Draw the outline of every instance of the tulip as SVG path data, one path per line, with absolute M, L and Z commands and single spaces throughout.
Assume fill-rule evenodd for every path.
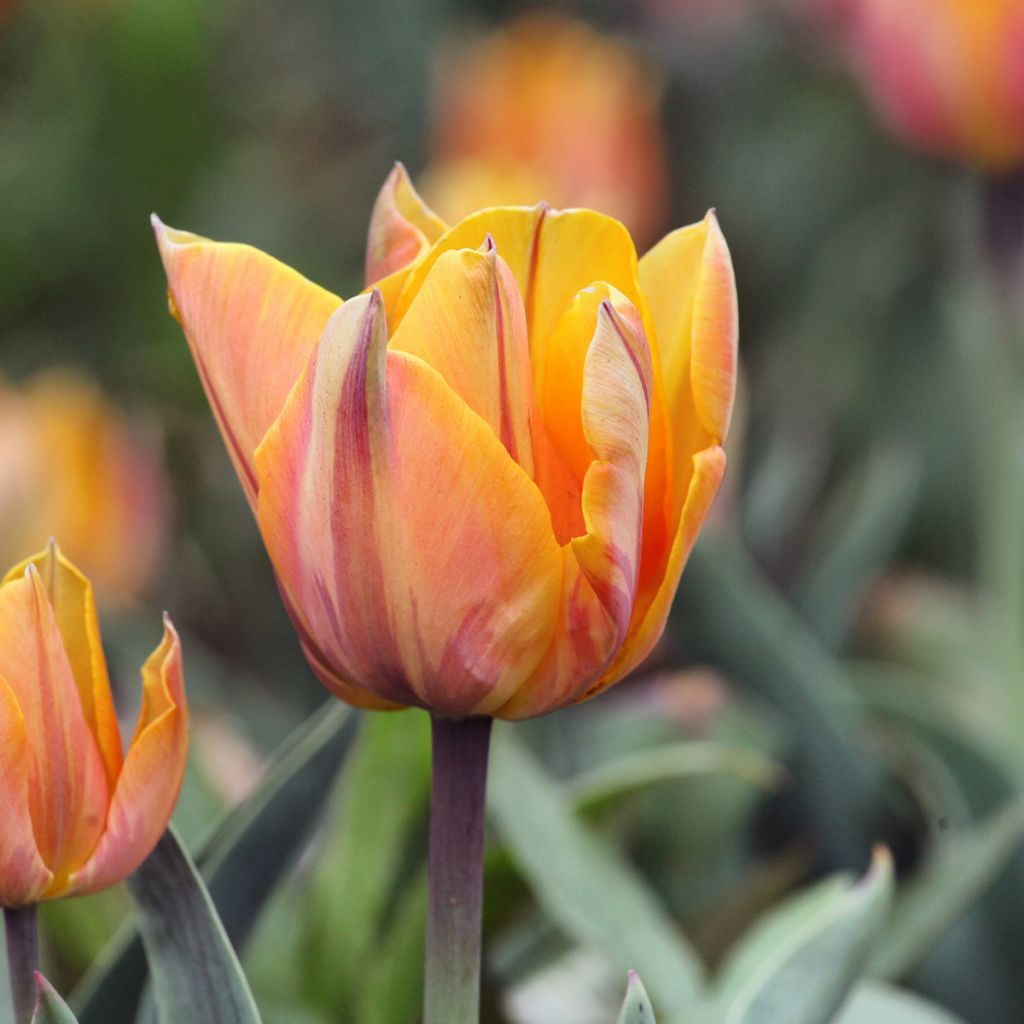
M 1003 172 L 1024 166 L 1024 0 L 846 0 L 846 19 L 853 55 L 870 94 L 892 130 L 918 148 L 994 172 Z
M 257 250 L 210 241 L 154 222 L 174 312 L 184 329 L 210 402 L 258 522 L 304 651 L 319 678 L 340 698 L 362 707 L 419 706 L 443 715 L 525 718 L 588 698 L 620 679 L 643 660 L 660 636 L 687 555 L 722 479 L 735 376 L 737 321 L 731 259 L 714 215 L 668 235 L 640 260 L 623 225 L 591 210 L 552 211 L 546 207 L 485 209 L 448 228 L 422 203 L 400 167 L 388 179 L 373 211 L 367 258 L 368 291 L 345 302 Z
M 19 908 L 45 900 L 102 890 L 132 873 L 150 852 L 169 821 L 183 777 L 187 747 L 187 722 L 179 640 L 168 618 L 162 641 L 142 668 L 142 705 L 133 741 L 124 755 L 99 633 L 92 585 L 51 542 L 47 550 L 13 568 L 0 585 L 0 907 Z
M 555 206 L 580 206 L 603 210 L 622 220 L 636 237 L 649 242 L 663 229 L 668 204 L 666 160 L 660 120 L 660 82 L 634 50 L 615 37 L 600 34 L 585 23 L 548 13 L 527 15 L 471 44 L 451 48 L 440 65 L 434 117 L 432 160 L 422 181 L 423 193 L 444 217 L 455 220 L 483 207 L 533 202 L 542 197 Z
M 49 536 L 59 536 L 67 552 L 92 580 L 104 605 L 126 605 L 134 601 L 146 590 L 166 546 L 169 518 L 167 489 L 162 464 L 153 446 L 139 439 L 123 416 L 109 404 L 89 380 L 67 372 L 47 372 L 18 387 L 0 386 L 0 564 L 12 564 L 26 551 L 41 548 Z

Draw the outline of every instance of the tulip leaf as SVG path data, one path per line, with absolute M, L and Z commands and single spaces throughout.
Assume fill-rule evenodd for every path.
M 630 970 L 627 991 L 617 1024 L 656 1024 L 650 1000 L 637 972 Z
M 260 1018 L 247 981 L 208 892 L 196 868 L 170 827 L 149 857 L 127 881 L 136 906 L 136 914 L 147 959 L 160 1024 L 260 1024 Z
M 540 904 L 567 935 L 583 945 L 599 949 L 626 971 L 632 963 L 642 965 L 649 987 L 661 1005 L 682 1016 L 698 1003 L 702 989 L 703 964 L 662 908 L 656 898 L 627 863 L 580 822 L 560 788 L 509 729 L 498 728 L 493 739 L 488 805 L 504 846 L 533 889 Z
M 36 977 L 37 992 L 35 1008 L 32 1019 L 32 1024 L 78 1024 L 74 1015 L 63 999 L 50 983 L 42 974 L 37 972 Z
M 1024 801 L 1017 800 L 967 834 L 952 839 L 904 888 L 896 902 L 891 920 L 870 961 L 869 972 L 873 977 L 893 980 L 904 976 L 919 963 L 961 918 L 1007 865 L 1024 840 Z
M 857 885 L 842 877 L 830 880 L 803 894 L 759 922 L 729 959 L 715 988 L 723 1024 L 830 1024 L 864 970 L 873 943 L 882 931 L 891 901 L 893 881 L 891 859 L 886 851 L 878 850 L 869 873 Z
M 284 744 L 257 790 L 222 819 L 195 857 L 232 943 L 241 947 L 267 899 L 305 845 L 321 813 L 333 782 L 353 743 L 360 718 L 346 706 L 332 700 L 311 716 Z M 130 1024 L 134 1021 L 147 975 L 147 965 L 136 929 L 130 924 L 117 936 L 74 994 L 81 1024 Z
M 835 1024 L 963 1024 L 960 1018 L 954 1016 L 944 1009 L 911 994 L 889 986 L 867 982 L 860 985 L 855 989 L 848 1003 L 835 1020 Z

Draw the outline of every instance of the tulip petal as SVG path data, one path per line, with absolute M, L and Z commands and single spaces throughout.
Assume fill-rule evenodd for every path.
M 448 250 L 438 258 L 389 344 L 389 349 L 415 355 L 434 368 L 473 411 L 485 420 L 513 458 L 533 477 L 533 437 L 531 421 L 534 406 L 532 372 L 523 304 L 515 278 L 492 244 L 484 250 Z
M 142 667 L 143 696 L 138 722 L 111 800 L 104 833 L 92 856 L 70 879 L 70 889 L 79 894 L 97 891 L 116 883 L 134 871 L 149 854 L 166 828 L 177 800 L 185 771 L 188 743 L 188 726 L 180 641 L 170 619 L 165 614 L 163 639 Z
M 21 578 L 10 580 L 0 586 L 0 675 L 6 680 L 24 716 L 29 752 L 28 799 L 39 855 L 54 874 L 46 896 L 62 892 L 69 876 L 91 853 L 102 832 L 107 810 L 109 792 L 103 760 L 82 708 L 82 703 L 44 582 L 35 564 L 29 564 Z
M 426 362 L 401 352 L 388 352 L 382 300 L 377 292 L 351 300 L 332 318 L 308 368 L 255 456 L 261 486 L 258 518 L 287 601 L 334 678 L 355 679 L 387 702 L 421 705 L 451 715 L 490 713 L 534 667 L 551 641 L 563 564 L 541 493 L 489 428 Z
M 184 330 L 205 390 L 249 501 L 255 508 L 257 487 L 252 461 L 253 452 L 280 411 L 331 314 L 343 300 L 303 278 L 300 274 L 256 249 L 244 245 L 219 243 L 166 227 L 154 215 L 153 224 L 167 276 L 171 308 Z
M 413 186 L 403 165 L 399 162 L 395 166 L 380 190 L 372 211 L 368 237 L 365 272 L 367 287 L 409 266 L 445 232 L 447 225 L 426 205 Z
M 94 737 L 105 765 L 108 785 L 112 788 L 122 765 L 121 740 L 105 657 L 102 649 L 97 611 L 91 583 L 61 552 L 55 541 L 51 540 L 45 551 L 15 566 L 7 575 L 4 582 L 21 578 L 30 564 L 37 569 L 46 591 L 77 688 L 83 714 Z
M 32 767 L 26 732 L 26 722 L 10 685 L 0 675 L 0 906 L 11 907 L 36 902 L 54 877 L 40 855 L 35 840 L 29 802 L 27 779 Z

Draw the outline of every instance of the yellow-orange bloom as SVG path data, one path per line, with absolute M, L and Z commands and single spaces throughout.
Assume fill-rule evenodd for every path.
M 868 90 L 890 127 L 908 142 L 928 151 L 995 171 L 1007 170 L 1024 165 L 1024 0 L 847 0 L 845 11 L 855 58 Z
M 603 210 L 623 221 L 636 238 L 649 242 L 663 229 L 667 207 L 666 160 L 660 122 L 660 84 L 630 46 L 611 36 L 602 36 L 585 23 L 547 13 L 526 15 L 473 44 L 451 47 L 440 66 L 431 164 L 420 184 L 429 202 L 444 217 L 453 221 L 483 207 L 536 202 L 540 197 L 557 207 L 579 206 Z
M 102 604 L 125 604 L 140 596 L 149 582 L 165 547 L 169 519 L 167 491 L 161 463 L 152 447 L 131 434 L 129 426 L 90 381 L 68 372 L 48 372 L 19 387 L 0 385 L 0 565 L 12 564 L 26 551 L 40 549 L 51 535 L 60 537 L 65 549 L 96 585 Z
M 728 250 L 714 216 L 670 234 L 639 260 L 623 225 L 594 211 L 526 207 L 485 209 L 448 228 L 422 203 L 399 166 L 387 181 L 373 211 L 367 259 L 367 292 L 345 302 L 252 247 L 220 244 L 155 223 L 171 298 L 264 538 L 304 650 L 320 679 L 342 699 L 370 708 L 418 705 L 447 715 L 531 716 L 594 695 L 642 661 L 661 634 L 681 570 L 722 478 L 735 375 L 737 324 L 734 283 Z
M 0 906 L 12 907 L 106 888 L 133 872 L 150 852 L 168 823 L 181 785 L 187 752 L 187 719 L 179 640 L 166 616 L 163 640 L 142 668 L 142 704 L 135 734 L 127 753 L 123 755 L 91 585 L 51 542 L 46 550 L 12 569 L 0 584 Z

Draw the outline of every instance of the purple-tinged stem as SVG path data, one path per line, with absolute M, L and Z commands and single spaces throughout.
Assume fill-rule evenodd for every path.
M 479 717 L 458 720 L 432 717 L 433 766 L 429 850 L 429 896 L 426 941 L 424 1024 L 479 1024 L 482 892 L 487 768 L 492 719 Z
M 15 1024 L 30 1024 L 34 1013 L 36 998 L 35 972 L 38 968 L 38 942 L 35 904 L 18 908 L 5 908 L 4 913 L 7 956 Z

